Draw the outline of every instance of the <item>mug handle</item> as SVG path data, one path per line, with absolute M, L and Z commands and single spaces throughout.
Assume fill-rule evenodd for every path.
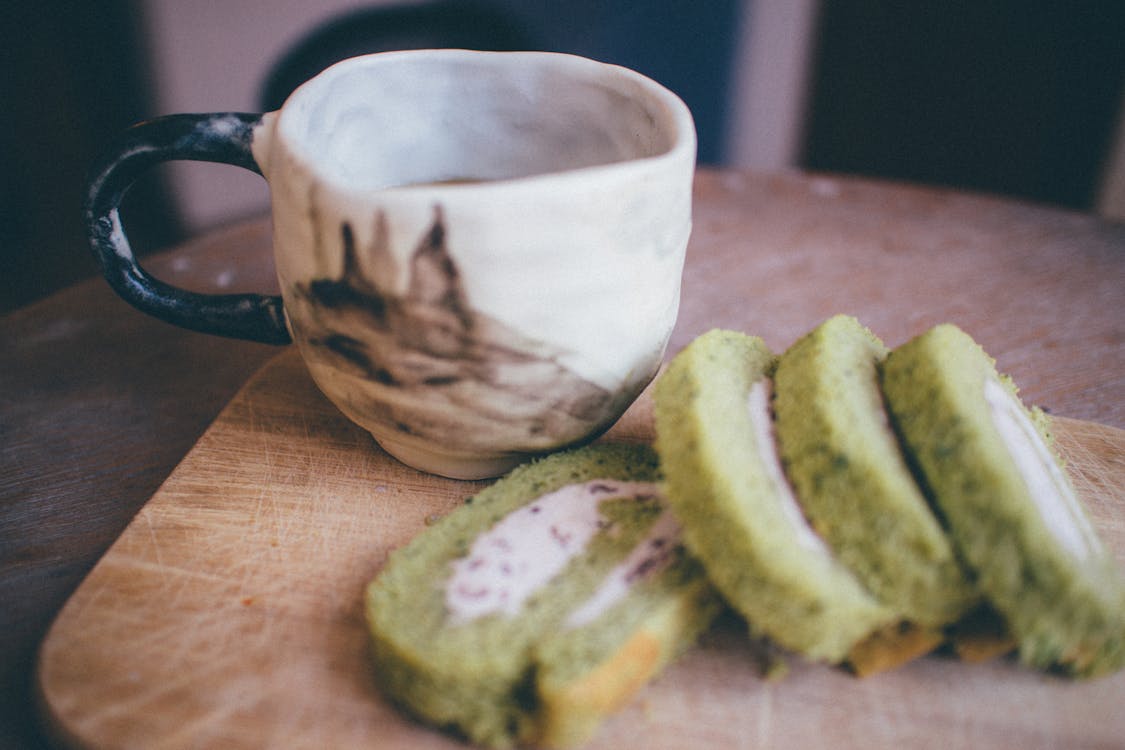
M 124 195 L 141 173 L 159 163 L 175 160 L 192 160 L 231 164 L 262 174 L 250 151 L 254 127 L 261 122 L 261 114 L 228 112 L 205 114 L 180 114 L 161 117 L 132 126 L 95 166 L 88 184 L 85 208 L 85 218 L 89 242 L 106 279 L 117 294 L 138 309 L 164 321 L 195 331 L 272 344 L 291 343 L 280 296 L 253 294 L 205 294 L 186 291 L 163 282 L 148 274 L 137 262 L 120 219 L 119 208 Z

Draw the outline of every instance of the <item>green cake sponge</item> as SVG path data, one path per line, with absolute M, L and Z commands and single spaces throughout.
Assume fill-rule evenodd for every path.
M 1113 555 L 1102 544 L 1050 446 L 1047 417 L 1039 410 L 1026 410 L 1010 380 L 997 372 L 995 363 L 971 337 L 955 326 L 947 324 L 935 327 L 892 351 L 883 368 L 883 391 L 897 429 L 913 457 L 961 555 L 976 572 L 980 589 L 1005 619 L 1018 643 L 1022 660 L 1035 667 L 1057 669 L 1079 676 L 1095 676 L 1121 668 L 1125 662 L 1125 586 Z
M 570 747 L 587 740 L 601 722 L 698 637 L 723 606 L 700 566 L 682 547 L 679 527 L 661 499 L 657 458 L 649 446 L 599 444 L 550 456 L 518 468 L 394 552 L 365 595 L 377 678 L 385 693 L 415 717 L 484 745 Z
M 837 314 L 797 341 L 780 359 L 774 379 L 776 423 L 780 453 L 787 474 L 813 527 L 829 542 L 834 551 L 875 596 L 909 621 L 937 628 L 955 621 L 981 599 L 956 555 L 953 546 L 914 479 L 887 416 L 880 389 L 878 369 L 888 352 L 885 344 L 853 317 Z

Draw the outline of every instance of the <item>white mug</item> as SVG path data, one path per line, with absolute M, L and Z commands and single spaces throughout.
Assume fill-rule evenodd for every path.
M 93 173 L 86 207 L 92 245 L 114 290 L 143 311 L 196 330 L 277 343 L 296 342 L 316 384 L 346 416 L 369 431 L 386 451 L 415 468 L 461 479 L 495 476 L 532 456 L 588 441 L 612 425 L 656 373 L 676 318 L 683 261 L 690 229 L 695 134 L 690 112 L 676 95 L 634 71 L 565 54 L 423 50 L 365 55 L 335 64 L 296 90 L 279 111 L 265 114 L 174 115 L 133 126 Z M 155 280 L 138 266 L 117 215 L 121 196 L 138 174 L 153 163 L 174 159 L 223 161 L 261 172 L 270 186 L 275 258 L 282 296 L 193 294 Z

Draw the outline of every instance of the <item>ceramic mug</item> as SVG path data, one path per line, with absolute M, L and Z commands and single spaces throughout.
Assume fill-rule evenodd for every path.
M 656 373 L 677 315 L 682 267 L 690 226 L 696 136 L 689 110 L 673 93 L 632 70 L 554 53 L 425 50 L 367 55 L 337 63 L 297 89 L 277 112 L 172 115 L 136 125 L 94 170 L 85 211 L 92 245 L 114 290 L 141 310 L 193 330 L 274 343 L 296 342 L 317 386 L 346 416 L 368 430 L 387 452 L 417 469 L 459 478 L 495 477 L 530 456 L 589 441 L 614 423 Z M 188 293 L 152 277 L 137 264 L 118 216 L 119 200 L 138 175 L 155 163 L 178 159 L 224 162 L 262 173 L 270 188 L 274 248 L 281 296 Z

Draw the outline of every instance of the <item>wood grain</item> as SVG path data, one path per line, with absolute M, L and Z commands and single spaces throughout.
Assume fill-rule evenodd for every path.
M 43 644 L 39 672 L 42 704 L 59 739 L 74 746 L 97 748 L 311 748 L 344 747 L 426 748 L 457 747 L 458 743 L 407 720 L 384 701 L 371 681 L 360 595 L 389 552 L 425 528 L 427 520 L 450 511 L 481 485 L 423 475 L 391 460 L 319 395 L 294 350 L 274 358 L 235 398 L 70 599 Z M 590 747 L 919 748 L 1117 748 L 1125 734 L 1125 672 L 1086 684 L 1038 674 L 1005 660 L 973 666 L 930 656 L 895 672 L 861 681 L 825 666 L 796 663 L 786 680 L 765 682 L 741 625 L 734 618 L 721 622 L 704 640 L 606 725 Z M 1058 419 L 1059 440 L 1071 472 L 1104 537 L 1125 563 L 1125 431 L 1075 420 Z M 651 405 L 646 395 L 605 439 L 646 440 L 651 437 Z
M 93 279 L 0 318 L 0 625 L 0 748 L 7 750 L 42 750 L 31 694 L 36 652 L 53 618 L 79 583 L 249 378 L 279 351 L 276 347 L 235 341 L 178 329 L 136 311 L 115 295 L 103 279 Z M 198 291 L 268 291 L 276 285 L 270 253 L 268 224 L 255 222 L 235 225 L 144 261 L 159 278 L 172 279 Z M 82 244 L 74 246 L 72 254 L 90 253 Z M 21 248 L 33 256 L 36 248 Z

